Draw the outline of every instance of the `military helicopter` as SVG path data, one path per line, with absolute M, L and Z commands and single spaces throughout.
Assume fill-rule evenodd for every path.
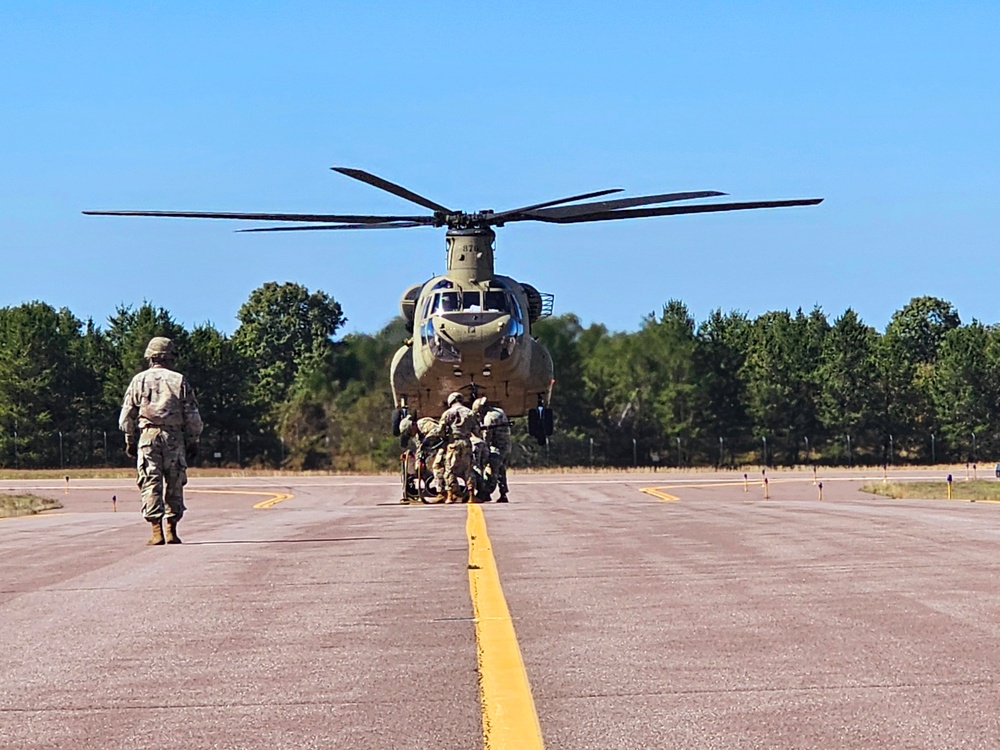
M 408 411 L 435 418 L 443 412 L 448 393 L 466 390 L 472 398 L 484 396 L 512 417 L 528 415 L 529 433 L 543 446 L 553 431 L 553 415 L 549 404 L 554 383 L 552 357 L 530 334 L 533 323 L 552 313 L 553 295 L 541 293 L 531 285 L 494 272 L 495 227 L 522 220 L 564 224 L 657 216 L 820 204 L 823 199 L 805 199 L 693 204 L 669 207 L 664 204 L 726 195 L 717 191 L 692 191 L 596 200 L 623 190 L 618 188 L 586 193 L 497 212 L 486 209 L 471 213 L 454 210 L 364 170 L 334 166 L 332 170 L 398 196 L 432 213 L 413 215 L 302 214 L 171 211 L 83 211 L 89 215 L 140 216 L 298 222 L 305 225 L 250 228 L 237 231 L 256 232 L 411 228 L 425 226 L 446 227 L 447 264 L 445 274 L 407 288 L 400 301 L 400 311 L 412 335 L 392 358 L 390 376 L 394 402 L 394 432 L 398 432 L 399 418 Z

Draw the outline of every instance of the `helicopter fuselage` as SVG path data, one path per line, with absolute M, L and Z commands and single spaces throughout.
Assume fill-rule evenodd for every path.
M 486 229 L 448 231 L 448 272 L 407 290 L 401 301 L 401 312 L 412 327 L 412 337 L 395 353 L 390 372 L 395 405 L 416 411 L 423 416 L 440 416 L 450 392 L 460 391 L 470 398 L 483 396 L 506 411 L 509 416 L 520 416 L 541 405 L 547 405 L 553 382 L 553 365 L 548 352 L 530 336 L 530 326 L 542 313 L 541 295 L 530 286 L 493 273 L 493 231 Z

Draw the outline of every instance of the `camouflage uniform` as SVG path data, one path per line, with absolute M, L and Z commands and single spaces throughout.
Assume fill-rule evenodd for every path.
M 136 375 L 125 392 L 119 422 L 120 429 L 125 433 L 128 453 L 137 453 L 137 481 L 142 497 L 142 516 L 157 528 L 165 517 L 171 526 L 168 538 L 172 537 L 174 527 L 184 514 L 183 487 L 187 480 L 187 453 L 196 455 L 198 442 L 203 426 L 194 392 L 182 374 L 165 367 L 173 361 L 173 346 L 169 339 L 158 337 L 152 340 L 145 354 L 151 361 L 150 368 Z
M 472 452 L 472 438 L 480 439 L 480 430 L 478 421 L 473 412 L 458 399 L 453 399 L 454 394 L 448 399 L 453 402 L 442 415 L 440 422 L 443 429 L 451 432 L 445 453 L 444 466 L 444 484 L 453 500 L 460 490 L 458 479 L 464 480 L 465 486 L 469 491 L 470 495 L 475 491 L 471 460 Z
M 506 467 L 510 457 L 512 446 L 509 420 L 504 411 L 498 407 L 491 407 L 486 409 L 482 419 L 484 438 L 489 450 L 488 461 L 489 469 L 493 476 L 497 478 L 501 501 L 506 501 L 508 489 Z
M 440 445 L 441 427 L 437 420 L 427 417 L 416 419 L 408 416 L 401 421 L 400 426 L 402 447 L 407 451 L 407 463 L 406 470 L 408 475 L 416 475 L 418 470 L 418 461 L 422 459 L 425 465 L 433 472 L 435 483 L 439 491 L 443 490 L 444 464 L 444 447 Z
M 439 493 L 444 493 L 444 461 L 445 449 L 441 439 L 441 426 L 437 420 L 427 417 L 418 419 L 417 428 L 420 438 L 418 449 L 418 455 L 432 471 L 436 488 Z

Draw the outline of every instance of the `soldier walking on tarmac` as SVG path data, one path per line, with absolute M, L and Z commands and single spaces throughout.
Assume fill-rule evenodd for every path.
M 172 370 L 176 357 L 173 340 L 163 337 L 155 337 L 150 340 L 144 355 L 151 365 L 148 369 L 135 375 L 125 393 L 119 421 L 120 428 L 125 434 L 126 454 L 137 460 L 137 483 L 141 493 L 143 518 L 152 526 L 152 534 L 147 545 L 181 544 L 176 528 L 184 513 L 183 488 L 187 481 L 186 467 L 197 455 L 203 425 L 194 392 L 183 375 Z M 166 519 L 166 535 L 162 527 Z

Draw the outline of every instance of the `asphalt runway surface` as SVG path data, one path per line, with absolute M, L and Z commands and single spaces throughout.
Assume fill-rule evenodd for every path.
M 757 471 L 744 486 L 742 473 L 512 474 L 509 505 L 403 506 L 395 477 L 193 478 L 179 546 L 146 547 L 136 487 L 124 480 L 0 481 L 0 491 L 30 491 L 63 501 L 62 510 L 0 521 L 0 748 L 268 748 L 565 748 L 574 750 L 632 748 L 999 748 L 1000 735 L 1000 503 L 889 499 L 859 492 L 863 472 L 821 471 L 813 473 L 770 471 L 767 500 Z M 500 585 L 492 595 L 485 575 L 493 565 Z M 532 719 L 517 718 L 516 702 L 535 711 Z

